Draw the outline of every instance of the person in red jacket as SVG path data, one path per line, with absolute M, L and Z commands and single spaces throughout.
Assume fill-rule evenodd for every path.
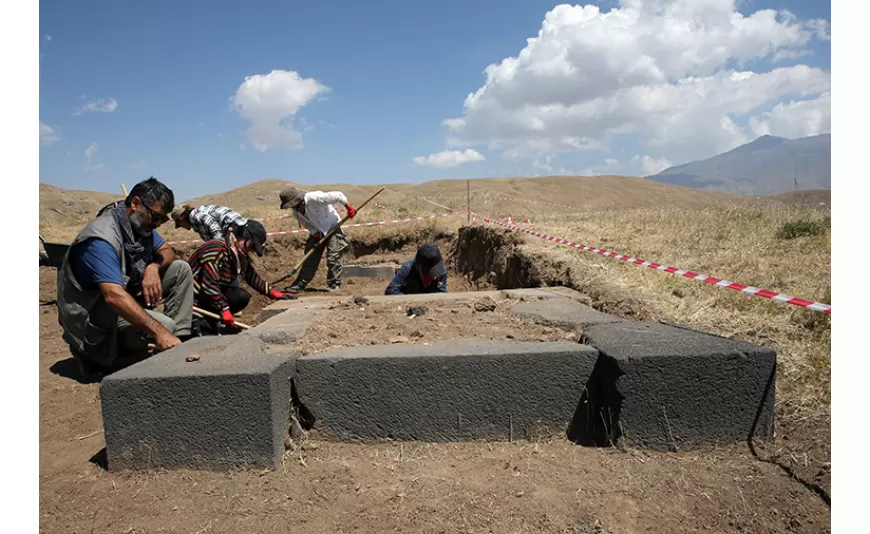
M 265 229 L 259 221 L 249 220 L 245 226 L 232 226 L 224 239 L 209 240 L 197 248 L 188 261 L 193 275 L 194 295 L 194 306 L 221 316 L 221 321 L 195 315 L 195 329 L 200 334 L 217 334 L 220 325 L 234 329 L 235 325 L 234 315 L 247 307 L 251 294 L 240 286 L 242 279 L 256 291 L 273 299 L 296 299 L 295 295 L 274 289 L 258 274 L 251 261 L 250 253 L 255 252 L 258 256 L 262 256 L 266 235 Z

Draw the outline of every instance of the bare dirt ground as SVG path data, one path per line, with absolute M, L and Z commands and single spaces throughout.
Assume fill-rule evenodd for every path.
M 757 460 L 745 445 L 682 453 L 654 453 L 578 447 L 562 439 L 542 442 L 435 444 L 417 443 L 362 445 L 309 441 L 293 452 L 288 451 L 282 468 L 273 472 L 236 471 L 229 473 L 182 471 L 107 472 L 101 465 L 103 443 L 98 384 L 79 384 L 58 324 L 54 304 L 40 305 L 40 532 L 96 532 L 141 533 L 152 532 L 227 533 L 248 532 L 561 532 L 565 533 L 698 532 L 830 532 L 830 508 L 821 499 L 773 463 Z M 54 301 L 55 270 L 43 267 L 40 271 L 40 301 Z M 384 281 L 363 281 L 353 291 L 359 294 L 381 294 Z M 247 313 L 254 319 L 262 302 L 254 301 Z
M 515 302 L 505 300 L 497 302 L 487 297 L 470 302 L 432 303 L 424 304 L 408 302 L 396 306 L 382 305 L 354 304 L 348 299 L 332 307 L 329 316 L 314 321 L 300 340 L 295 343 L 305 355 L 343 347 L 392 343 L 410 343 L 425 344 L 450 339 L 485 339 L 527 341 L 546 341 L 579 340 L 579 334 L 563 328 L 543 325 L 511 315 L 508 310 Z M 335 323 L 353 325 L 353 329 L 335 329 Z

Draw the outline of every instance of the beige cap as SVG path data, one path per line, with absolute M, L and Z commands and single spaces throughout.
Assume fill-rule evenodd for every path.
M 281 202 L 280 208 L 285 209 L 295 207 L 300 202 L 304 200 L 305 192 L 298 190 L 295 186 L 288 185 L 282 189 L 279 195 Z
M 193 208 L 187 204 L 182 206 L 178 206 L 171 212 L 170 217 L 175 223 L 175 228 L 179 228 L 179 219 L 184 215 L 188 214 Z

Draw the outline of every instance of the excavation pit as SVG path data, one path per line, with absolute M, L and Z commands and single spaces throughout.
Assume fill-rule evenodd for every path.
M 343 266 L 343 276 L 346 278 L 368 278 L 388 280 L 392 279 L 396 272 L 402 265 L 390 263 L 388 264 L 376 264 L 372 265 L 366 264 L 351 264 Z

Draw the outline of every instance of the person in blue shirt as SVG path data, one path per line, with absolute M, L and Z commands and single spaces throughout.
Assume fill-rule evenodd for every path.
M 120 261 L 120 257 L 106 240 L 94 237 L 87 240 L 77 246 L 71 255 L 72 267 L 76 279 L 85 291 L 98 289 L 100 283 L 109 283 L 119 285 L 124 284 Z M 156 253 L 165 244 L 165 240 L 155 229 L 152 233 L 153 237 L 152 253 Z M 143 295 L 143 288 L 139 287 L 136 297 Z M 159 295 L 153 296 L 159 301 Z
M 154 343 L 156 351 L 166 350 L 179 344 L 191 335 L 193 296 L 193 281 L 190 267 L 187 262 L 176 258 L 174 253 L 156 229 L 168 220 L 168 215 L 174 207 L 174 196 L 170 189 L 153 177 L 136 185 L 125 199 L 108 205 L 101 209 L 96 218 L 83 229 L 71 244 L 58 273 L 58 320 L 64 331 L 63 336 L 84 375 L 110 370 L 118 356 L 131 356 L 145 350 L 149 341 Z M 162 314 L 154 309 L 163 303 Z
M 416 294 L 425 293 L 447 292 L 447 284 L 448 274 L 447 269 L 443 262 L 439 248 L 433 243 L 427 243 L 419 247 L 414 259 L 406 261 L 397 272 L 385 291 L 386 295 Z

